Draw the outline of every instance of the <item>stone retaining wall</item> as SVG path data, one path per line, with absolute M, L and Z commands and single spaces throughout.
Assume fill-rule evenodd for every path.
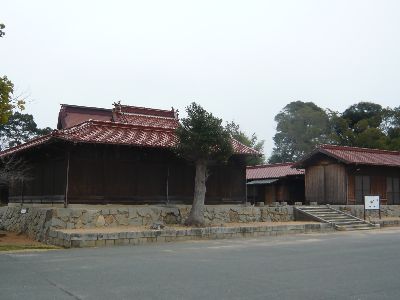
M 41 241 L 45 241 L 47 237 L 52 224 L 53 216 L 53 209 L 49 208 L 29 208 L 25 214 L 21 213 L 21 208 L 13 207 L 0 207 L 0 230 L 4 230 L 27 234 L 30 237 L 36 240 Z
M 362 205 L 331 205 L 331 207 L 338 209 L 351 214 L 359 218 L 363 219 L 364 217 L 364 206 Z M 381 208 L 381 217 L 400 217 L 400 205 L 382 205 Z M 368 221 L 372 219 L 380 217 L 379 216 L 379 211 L 367 211 L 366 214 L 366 218 Z
M 21 213 L 21 206 L 0 207 L 0 229 L 17 232 L 24 232 L 34 239 L 45 242 L 47 241 L 49 230 L 58 229 L 84 229 L 104 227 L 130 226 L 135 225 L 150 225 L 156 222 L 161 222 L 167 224 L 182 224 L 187 217 L 190 211 L 190 206 L 186 205 L 168 206 L 143 206 L 90 206 L 67 208 L 56 208 L 30 207 L 24 206 L 26 213 Z M 207 225 L 216 225 L 233 222 L 239 223 L 256 222 L 263 222 L 268 221 L 272 222 L 293 221 L 293 207 L 289 206 L 267 207 L 248 207 L 236 205 L 211 205 L 205 207 L 205 217 Z
M 163 230 L 152 230 L 133 232 L 126 231 L 107 233 L 70 233 L 59 230 L 50 231 L 49 241 L 52 244 L 68 248 L 73 247 L 95 247 L 121 245 L 138 245 L 150 243 L 157 243 L 181 241 L 205 239 L 244 238 L 267 236 L 275 236 L 288 234 L 309 233 L 316 232 L 321 233 L 335 231 L 331 224 L 321 223 L 310 224 L 282 225 L 254 226 L 232 227 L 217 227 L 197 228 L 176 230 L 171 228 Z

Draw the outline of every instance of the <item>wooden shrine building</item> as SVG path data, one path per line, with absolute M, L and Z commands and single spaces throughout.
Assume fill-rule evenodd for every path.
M 252 166 L 247 167 L 246 171 L 247 187 L 247 197 L 248 201 L 253 203 L 258 202 L 263 202 L 267 204 L 274 202 L 286 202 L 289 204 L 293 204 L 296 202 L 304 202 L 304 170 L 292 168 L 293 163 L 282 163 L 280 164 L 275 164 Z
M 36 138 L 18 146 L 0 152 L 0 157 L 20 157 L 30 165 L 30 175 L 27 179 L 11 182 L 8 187 L 8 202 L 16 203 L 110 204 L 179 203 L 191 204 L 193 198 L 195 169 L 193 165 L 175 155 L 172 148 L 176 142 L 175 130 L 179 123 L 176 111 L 145 108 L 115 104 L 114 109 L 106 109 L 67 105 L 62 105 L 60 110 L 57 129 L 50 134 Z M 206 204 L 241 203 L 245 201 L 246 189 L 246 173 L 245 160 L 248 155 L 259 155 L 258 152 L 232 139 L 234 153 L 227 164 L 210 166 L 210 175 L 207 182 Z
M 399 180 L 400 176 L 400 152 L 361 148 L 329 145 L 321 145 L 294 165 L 296 167 L 305 169 L 305 191 L 306 201 L 318 202 L 320 204 L 363 204 L 364 195 L 379 195 L 382 204 L 400 204 Z

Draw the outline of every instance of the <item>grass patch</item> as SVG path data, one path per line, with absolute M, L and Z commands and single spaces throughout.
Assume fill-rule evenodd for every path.
M 0 252 L 9 251 L 28 250 L 41 250 L 58 249 L 62 249 L 59 247 L 48 245 L 15 245 L 9 244 L 11 245 L 0 245 Z

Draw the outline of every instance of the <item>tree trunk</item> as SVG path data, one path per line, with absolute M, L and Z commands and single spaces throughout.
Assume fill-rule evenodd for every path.
M 186 225 L 193 226 L 203 226 L 205 222 L 204 221 L 204 204 L 206 191 L 207 169 L 207 165 L 206 161 L 202 160 L 198 160 L 196 163 L 196 168 L 194 198 L 191 210 L 189 216 L 185 222 Z

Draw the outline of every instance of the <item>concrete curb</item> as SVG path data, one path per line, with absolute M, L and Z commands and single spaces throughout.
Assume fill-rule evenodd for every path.
M 205 240 L 235 238 L 248 238 L 305 233 L 317 233 L 332 232 L 336 230 L 330 224 L 324 223 L 311 223 L 309 224 L 301 224 L 257 226 L 227 227 L 213 227 L 182 229 L 177 229 L 169 228 L 161 230 L 151 230 L 135 232 L 129 231 L 124 231 L 109 233 L 68 233 L 57 230 L 52 230 L 49 232 L 48 243 L 67 248 L 96 247 L 119 245 L 138 245 L 150 243 L 158 243 L 173 242 L 193 240 Z

